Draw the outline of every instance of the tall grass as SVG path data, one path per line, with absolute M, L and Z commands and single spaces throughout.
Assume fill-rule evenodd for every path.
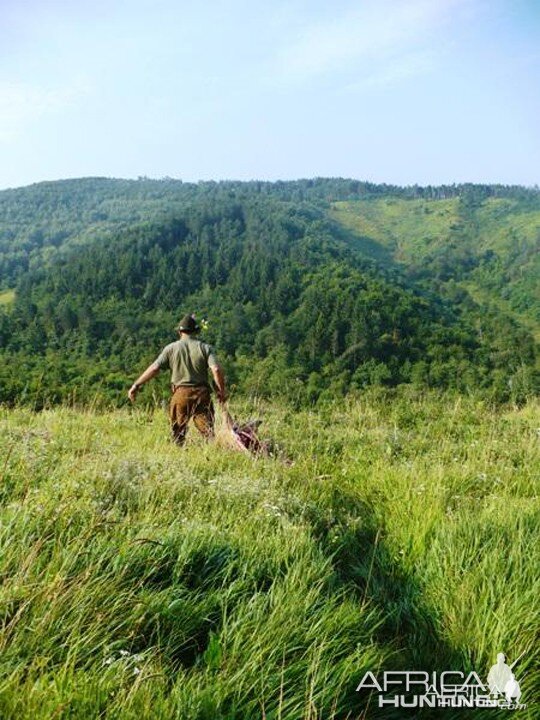
M 476 670 L 483 679 L 501 650 L 512 660 L 524 653 L 515 669 L 528 707 L 520 717 L 538 717 L 539 549 L 538 447 L 540 420 L 538 403 L 497 412 L 473 400 L 402 395 L 393 399 L 370 397 L 305 412 L 272 405 L 258 406 L 265 432 L 279 442 L 293 464 L 276 459 L 255 460 L 230 450 L 222 438 L 208 446 L 193 433 L 182 451 L 169 443 L 166 416 L 160 411 L 140 409 L 103 413 L 62 408 L 35 413 L 23 408 L 0 411 L 1 452 L 0 718 L 7 720 L 66 718 L 176 718 L 183 720 L 265 718 L 301 720 L 404 717 L 404 711 L 378 708 L 373 697 L 354 691 L 366 670 Z M 464 716 L 499 718 L 499 711 L 461 711 Z M 444 710 L 425 711 L 415 717 L 447 717 Z

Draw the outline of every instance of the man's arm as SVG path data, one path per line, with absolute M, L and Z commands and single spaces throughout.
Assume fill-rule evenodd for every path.
M 225 380 L 223 372 L 219 364 L 210 366 L 210 367 L 216 387 L 218 401 L 223 404 L 227 398 L 226 393 Z
M 160 372 L 160 366 L 156 363 L 152 363 L 140 376 L 135 382 L 130 389 L 128 393 L 128 396 L 131 402 L 134 402 L 138 391 L 142 385 L 154 377 Z

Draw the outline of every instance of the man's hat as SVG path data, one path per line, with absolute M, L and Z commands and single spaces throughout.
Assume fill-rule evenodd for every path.
M 200 329 L 192 315 L 185 315 L 181 320 L 177 328 L 178 331 L 188 332 L 189 333 L 198 332 Z

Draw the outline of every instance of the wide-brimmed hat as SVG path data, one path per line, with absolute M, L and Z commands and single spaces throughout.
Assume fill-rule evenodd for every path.
M 181 320 L 177 327 L 177 331 L 181 331 L 191 333 L 200 331 L 200 328 L 192 315 L 185 315 Z

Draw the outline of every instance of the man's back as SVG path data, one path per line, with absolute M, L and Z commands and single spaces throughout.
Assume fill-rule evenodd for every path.
M 208 368 L 217 366 L 217 361 L 210 345 L 189 336 L 169 344 L 165 347 L 155 362 L 162 369 L 168 366 L 171 370 L 171 383 L 175 386 L 208 386 Z

